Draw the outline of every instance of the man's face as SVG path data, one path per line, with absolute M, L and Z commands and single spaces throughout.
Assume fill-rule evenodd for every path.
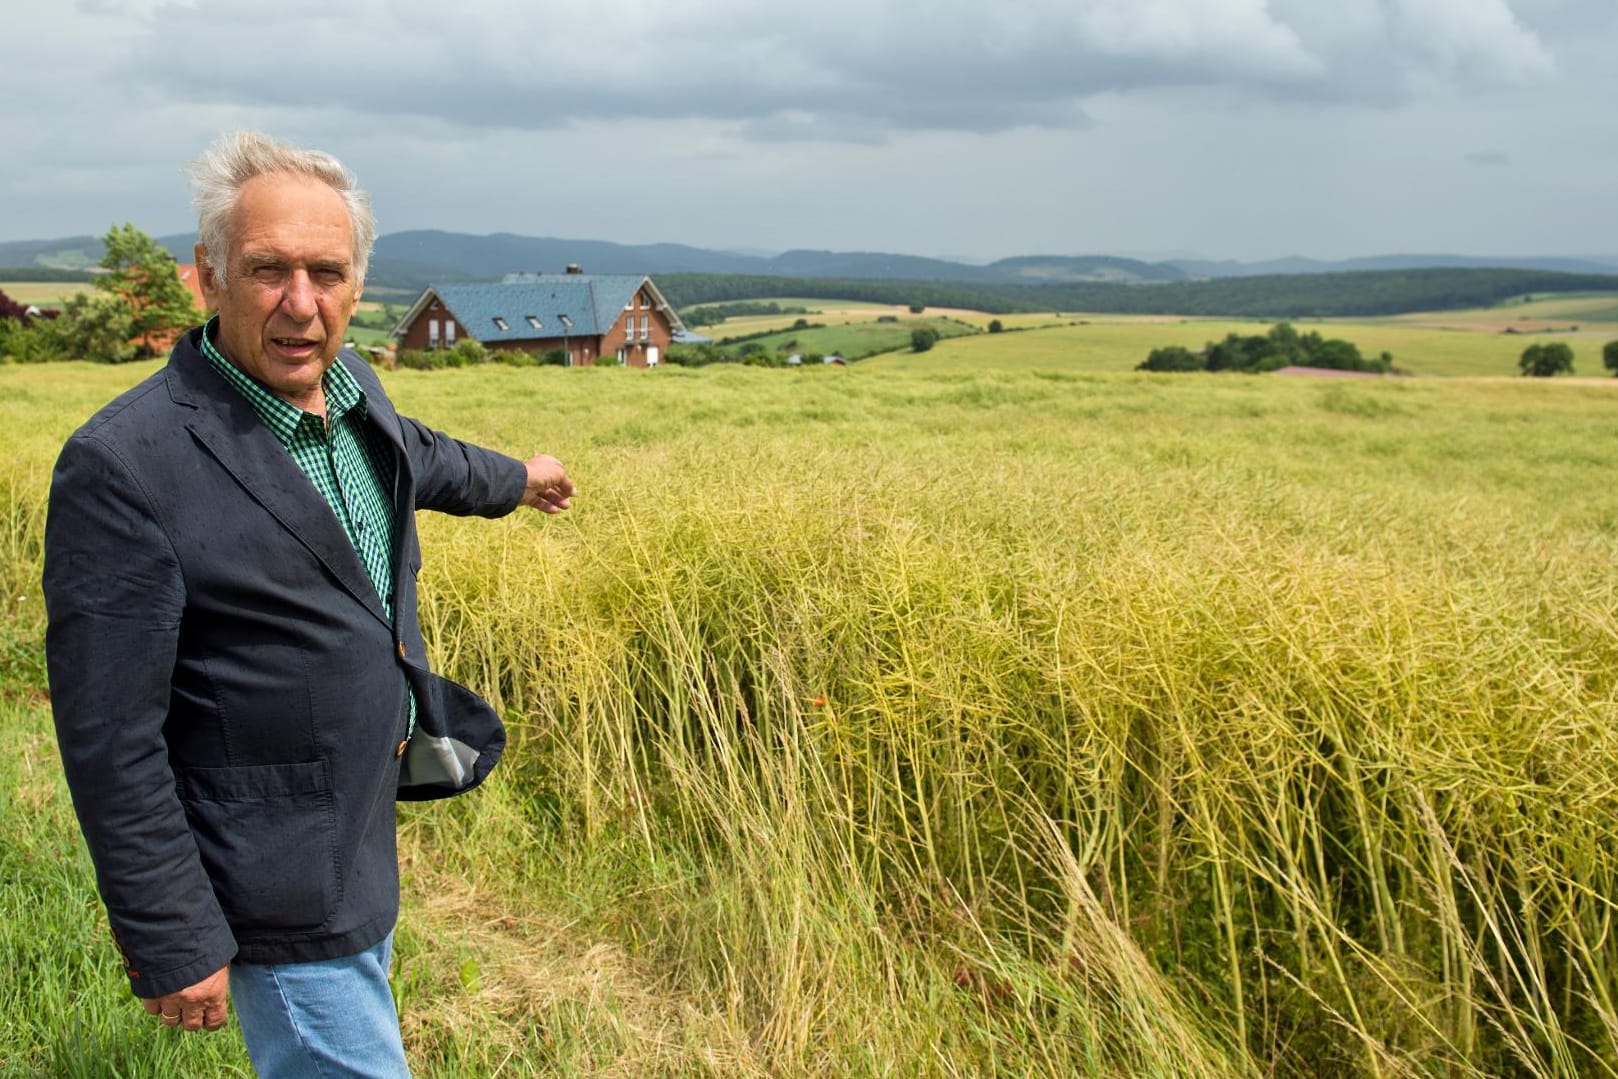
M 227 358 L 285 400 L 307 409 L 322 407 L 321 378 L 334 361 L 362 293 L 353 259 L 352 225 L 342 196 L 318 179 L 288 174 L 270 174 L 252 178 L 241 188 L 230 226 L 234 241 L 227 268 L 228 288 L 222 288 L 206 267 L 206 249 L 199 243 L 195 253 L 204 296 L 219 317 L 219 346 Z

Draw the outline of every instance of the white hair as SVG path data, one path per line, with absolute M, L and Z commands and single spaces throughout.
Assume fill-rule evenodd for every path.
M 240 130 L 225 133 L 188 168 L 195 187 L 194 206 L 198 215 L 199 240 L 206 249 L 207 268 L 218 288 L 227 288 L 229 259 L 236 237 L 231 234 L 231 218 L 244 183 L 267 173 L 312 177 L 328 185 L 342 197 L 349 213 L 353 242 L 353 259 L 357 281 L 363 283 L 377 229 L 369 196 L 357 186 L 356 178 L 335 157 L 325 152 L 295 147 L 254 131 Z

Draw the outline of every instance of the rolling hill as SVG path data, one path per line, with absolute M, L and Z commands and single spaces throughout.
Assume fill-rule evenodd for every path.
M 1156 285 L 1242 277 L 1340 273 L 1355 271 L 1406 271 L 1432 268 L 1511 269 L 1580 274 L 1618 274 L 1618 256 L 1578 258 L 1393 255 L 1332 262 L 1300 258 L 1253 262 L 1198 260 L 1147 261 L 1109 256 L 1030 255 L 1007 258 L 984 264 L 882 252 L 843 252 L 802 249 L 766 256 L 667 243 L 632 245 L 604 241 L 521 236 L 509 233 L 477 235 L 436 230 L 410 230 L 386 234 L 376 241 L 369 282 L 373 288 L 411 293 L 434 281 L 487 280 L 515 270 L 556 271 L 575 263 L 594 273 L 715 274 L 816 279 L 920 281 L 992 286 Z M 58 239 L 0 242 L 0 266 L 15 270 L 85 271 L 101 257 L 101 241 L 90 235 Z M 157 238 L 182 262 L 190 262 L 195 235 L 177 234 Z

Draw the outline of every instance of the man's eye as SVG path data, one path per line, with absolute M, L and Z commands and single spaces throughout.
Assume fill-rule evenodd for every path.
M 346 275 L 341 270 L 326 268 L 316 270 L 313 275 L 315 281 L 324 285 L 335 285 L 340 284 L 346 279 Z
M 279 281 L 284 275 L 283 269 L 275 266 L 259 266 L 252 269 L 251 274 L 255 280 L 268 283 Z

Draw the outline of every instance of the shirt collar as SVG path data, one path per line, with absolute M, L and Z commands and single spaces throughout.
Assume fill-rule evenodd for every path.
M 245 397 L 262 421 L 284 444 L 288 444 L 300 426 L 307 422 L 322 423 L 321 418 L 282 399 L 227 359 L 214 343 L 218 322 L 217 314 L 205 325 L 201 349 L 211 366 L 233 387 Z M 366 416 L 366 397 L 364 388 L 340 360 L 334 362 L 322 377 L 328 421 L 334 424 L 354 409 L 358 418 Z

